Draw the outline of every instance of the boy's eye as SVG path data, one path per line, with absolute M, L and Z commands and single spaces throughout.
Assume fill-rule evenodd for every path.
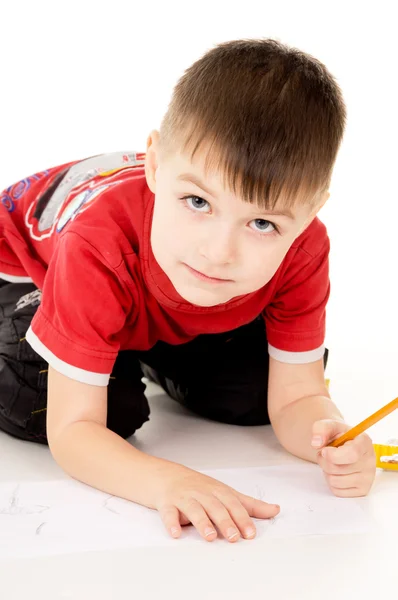
M 205 200 L 199 197 L 195 196 L 187 196 L 185 199 L 187 203 L 190 208 L 196 211 L 203 212 L 208 212 L 210 209 L 210 204 Z
M 250 224 L 251 228 L 258 232 L 265 232 L 270 233 L 275 230 L 276 230 L 276 228 L 270 221 L 263 219 L 256 219 L 250 222 Z

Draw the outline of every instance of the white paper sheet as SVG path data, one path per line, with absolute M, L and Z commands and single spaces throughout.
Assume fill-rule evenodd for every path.
M 62 480 L 45 482 L 14 482 L 0 483 L 0 557 L 23 557 L 149 546 L 164 546 L 177 544 L 205 543 L 191 526 L 185 528 L 179 541 L 171 539 L 165 531 L 157 512 L 116 497 L 100 492 L 73 480 Z M 373 522 L 356 499 L 336 499 L 329 491 L 319 468 L 314 465 L 293 465 L 284 466 L 206 471 L 210 475 L 224 482 L 238 490 L 281 506 L 281 513 L 273 520 L 256 520 L 258 535 L 250 544 L 260 544 L 271 537 L 287 537 L 299 535 L 318 535 L 352 533 L 364 533 L 373 529 Z M 222 539 L 212 543 L 228 543 Z

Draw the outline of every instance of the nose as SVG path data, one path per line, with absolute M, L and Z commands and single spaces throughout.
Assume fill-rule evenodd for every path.
M 236 237 L 233 231 L 229 227 L 225 226 L 226 227 L 209 228 L 206 233 L 206 236 L 199 242 L 199 254 L 203 257 L 211 264 L 216 265 L 223 265 L 232 263 L 234 261 L 236 253 Z

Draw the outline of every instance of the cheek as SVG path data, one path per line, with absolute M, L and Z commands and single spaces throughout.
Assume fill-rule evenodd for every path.
M 187 236 L 186 228 L 183 221 L 179 207 L 173 202 L 162 201 L 157 201 L 154 209 L 151 232 L 151 240 L 152 248 L 157 250 L 158 254 L 162 254 L 164 261 L 168 255 L 172 255 L 176 249 L 182 247 Z
M 286 249 L 277 243 L 272 244 L 265 241 L 264 244 L 256 244 L 247 249 L 245 256 L 244 267 L 245 279 L 252 282 L 259 288 L 269 282 L 279 267 L 286 253 Z

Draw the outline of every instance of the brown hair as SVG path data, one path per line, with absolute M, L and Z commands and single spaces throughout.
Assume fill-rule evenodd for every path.
M 189 152 L 191 160 L 204 144 L 206 153 L 205 169 L 221 170 L 224 183 L 247 202 L 256 203 L 263 208 L 273 208 L 280 197 L 284 206 L 292 206 L 298 201 L 316 205 L 320 194 L 328 188 L 338 150 L 344 133 L 346 110 L 341 91 L 336 81 L 323 64 L 308 54 L 271 39 L 229 41 L 214 47 L 187 69 L 176 85 L 168 108 L 160 127 L 160 155 L 176 151 Z

